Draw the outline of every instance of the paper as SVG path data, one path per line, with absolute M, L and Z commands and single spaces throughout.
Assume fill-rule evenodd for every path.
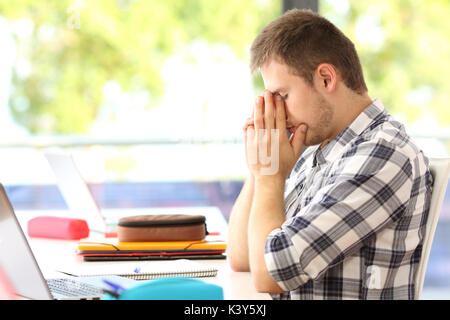
M 138 263 L 132 262 L 111 262 L 93 265 L 85 264 L 78 266 L 68 266 L 60 268 L 56 271 L 75 276 L 92 276 L 115 275 L 141 280 L 172 276 L 189 277 L 209 277 L 217 275 L 217 268 L 206 266 L 200 263 L 185 259 L 176 259 L 178 260 L 162 261 L 147 261 Z

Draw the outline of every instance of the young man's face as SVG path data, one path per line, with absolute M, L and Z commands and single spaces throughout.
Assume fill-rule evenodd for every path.
M 284 98 L 286 108 L 287 122 L 286 126 L 291 133 L 295 132 L 296 128 L 303 123 L 308 126 L 305 142 L 305 146 L 310 146 L 322 143 L 331 135 L 334 110 L 332 106 L 323 98 L 317 90 L 306 83 L 306 81 L 299 77 L 290 73 L 288 67 L 284 64 L 272 59 L 270 62 L 261 67 L 261 72 L 266 89 L 270 90 L 273 94 L 278 93 Z

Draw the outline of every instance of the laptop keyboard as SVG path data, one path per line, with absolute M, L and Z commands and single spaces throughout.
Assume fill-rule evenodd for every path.
M 92 285 L 68 278 L 61 278 L 59 279 L 46 279 L 47 283 L 51 292 L 69 297 L 100 297 L 104 295 L 103 291 L 97 287 Z

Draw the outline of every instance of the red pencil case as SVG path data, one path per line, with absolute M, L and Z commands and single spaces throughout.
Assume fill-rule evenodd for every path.
M 47 216 L 39 216 L 28 221 L 28 235 L 31 237 L 37 237 L 57 239 L 78 240 L 89 236 L 89 228 L 87 222 L 82 219 L 77 219 L 57 217 Z

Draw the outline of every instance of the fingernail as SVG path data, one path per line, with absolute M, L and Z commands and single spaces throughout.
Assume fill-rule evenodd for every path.
M 278 93 L 275 97 L 275 98 L 277 101 L 281 101 L 282 99 L 280 95 Z
M 307 129 L 307 125 L 302 125 L 301 128 L 301 132 L 306 133 Z

